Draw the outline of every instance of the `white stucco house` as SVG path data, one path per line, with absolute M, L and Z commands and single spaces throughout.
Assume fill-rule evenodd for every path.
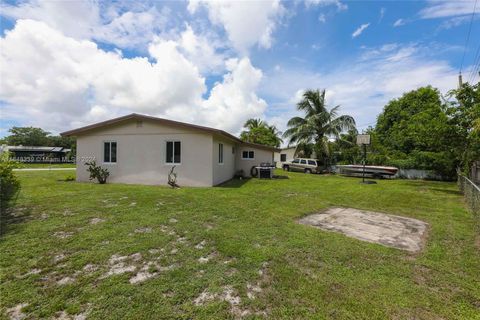
M 295 146 L 293 147 L 289 147 L 280 149 L 279 151 L 274 153 L 274 160 L 276 164 L 277 168 L 282 168 L 283 163 L 291 161 L 295 158 L 296 154 L 296 151 L 297 147 Z
M 61 133 L 62 136 L 75 136 L 77 140 L 77 181 L 84 182 L 89 181 L 89 175 L 86 169 L 85 162 L 94 159 L 100 166 L 108 168 L 110 175 L 107 182 L 139 184 L 166 185 L 171 167 L 176 165 L 177 183 L 181 186 L 212 186 L 217 185 L 233 178 L 237 171 L 243 170 L 245 176 L 249 176 L 251 168 L 262 163 L 274 163 L 274 154 L 278 149 L 267 146 L 243 142 L 238 138 L 222 130 L 138 114 L 124 116 Z
M 299 157 L 297 150 L 297 146 L 291 146 L 293 147 L 288 147 L 279 149 L 279 150 L 274 153 L 274 162 L 276 163 L 276 167 L 278 168 L 282 168 L 284 163 L 286 162 L 290 162 L 294 160 L 294 158 Z M 316 159 L 316 153 L 312 151 L 310 158 Z

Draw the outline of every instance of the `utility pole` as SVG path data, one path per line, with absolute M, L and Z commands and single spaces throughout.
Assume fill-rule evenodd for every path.
M 463 84 L 462 75 L 461 71 L 459 72 L 458 81 L 458 85 L 459 83 L 458 89 L 462 89 L 461 88 Z

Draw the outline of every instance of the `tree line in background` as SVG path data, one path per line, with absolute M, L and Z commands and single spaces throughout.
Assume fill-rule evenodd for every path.
M 459 88 L 450 91 L 444 98 L 438 90 L 430 86 L 411 91 L 387 103 L 382 112 L 378 117 L 376 125 L 364 131 L 372 136 L 367 158 L 367 164 L 390 165 L 406 169 L 420 169 L 431 170 L 447 178 L 455 177 L 457 169 L 467 172 L 474 161 L 480 161 L 480 82 L 473 85 L 466 83 Z M 284 139 L 288 139 L 288 145 L 295 145 L 299 154 L 304 157 L 309 157 L 313 154 L 326 165 L 333 164 L 359 164 L 362 160 L 361 150 L 356 144 L 357 131 L 354 117 L 347 115 L 339 115 L 339 105 L 328 109 L 325 98 L 325 90 L 306 90 L 296 107 L 305 115 L 291 118 L 287 124 L 288 128 L 283 134 L 274 126 L 260 119 L 248 119 L 240 136 L 243 141 L 276 147 L 280 147 Z M 9 130 L 10 135 L 0 140 L 0 144 L 32 146 L 53 146 L 69 148 L 75 153 L 75 138 L 54 136 L 40 128 L 28 127 L 14 127 Z
M 367 129 L 365 133 L 370 134 L 372 141 L 367 158 L 367 164 L 389 165 L 405 169 L 418 169 L 431 170 L 447 179 L 454 178 L 458 169 L 466 173 L 475 161 L 480 161 L 480 83 L 472 85 L 465 83 L 460 88 L 452 90 L 444 98 L 436 88 L 429 86 L 411 91 L 389 102 L 378 117 L 376 125 Z M 287 122 L 288 129 L 283 133 L 283 138 L 288 138 L 288 144 L 297 146 L 297 153 L 304 157 L 309 157 L 315 152 L 316 156 L 324 165 L 335 164 L 361 164 L 362 154 L 360 147 L 356 145 L 357 131 L 353 117 L 346 115 L 339 115 L 339 106 L 328 109 L 325 99 L 325 91 L 307 90 L 296 108 L 306 115 L 302 117 L 294 117 Z M 254 120 L 265 129 L 253 131 L 251 127 L 253 118 L 245 124 L 246 131 L 242 133 L 242 139 L 248 137 L 249 141 L 278 147 L 282 141 L 278 130 L 267 130 L 270 126 L 264 121 Z M 256 135 L 248 134 L 255 131 Z
M 9 135 L 1 139 L 0 140 L 0 145 L 19 146 L 50 146 L 61 147 L 70 149 L 75 150 L 76 146 L 76 142 L 75 138 L 69 137 L 56 136 L 40 128 L 30 127 L 12 127 L 9 131 Z
M 367 130 L 372 136 L 372 148 L 367 162 L 397 166 L 401 168 L 410 168 L 431 170 L 447 178 L 455 178 L 457 168 L 467 173 L 474 161 L 480 161 L 480 83 L 473 85 L 466 83 L 459 88 L 448 92 L 447 97 L 443 98 L 438 90 L 429 86 L 417 89 L 389 102 L 378 117 L 376 126 Z

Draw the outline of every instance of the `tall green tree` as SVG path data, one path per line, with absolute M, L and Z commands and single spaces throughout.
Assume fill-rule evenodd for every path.
M 17 146 L 21 145 L 26 146 L 49 146 L 62 147 L 72 149 L 72 153 L 75 154 L 76 144 L 76 139 L 72 137 L 53 136 L 48 132 L 40 128 L 30 127 L 12 127 L 9 131 L 10 135 L 0 140 L 0 144 L 5 144 L 13 146 Z
M 40 128 L 30 127 L 12 127 L 9 131 L 10 135 L 5 138 L 8 145 L 12 145 L 16 146 L 20 145 L 27 146 L 44 146 L 49 144 L 49 140 L 48 137 L 50 133 Z
M 458 137 L 453 127 L 449 122 L 446 105 L 442 101 L 438 90 L 428 86 L 405 93 L 402 97 L 390 101 L 384 108 L 383 112 L 378 116 L 375 131 L 375 135 L 383 149 L 390 164 L 406 167 L 433 170 L 445 176 L 454 176 L 457 161 L 453 147 Z
M 322 155 L 327 159 L 330 155 L 331 148 L 328 138 L 338 138 L 342 132 L 355 129 L 355 121 L 353 117 L 348 115 L 338 115 L 340 106 L 335 106 L 329 110 L 326 105 L 325 96 L 325 90 L 306 90 L 301 101 L 297 103 L 297 109 L 305 113 L 305 117 L 294 117 L 289 120 L 287 124 L 288 128 L 284 133 L 284 137 L 289 138 L 289 144 L 313 144 L 318 158 Z
M 356 143 L 356 139 L 358 132 L 355 128 L 345 133 L 340 134 L 340 137 L 332 143 L 332 148 L 334 153 L 334 157 L 337 163 L 346 164 L 355 164 L 360 163 L 362 156 L 361 149 Z
M 276 147 L 279 147 L 283 141 L 280 137 L 282 133 L 273 125 L 269 125 L 266 122 L 259 119 L 248 119 L 244 125 L 244 129 L 241 133 L 240 137 L 243 141 Z
M 480 82 L 473 85 L 465 82 L 460 88 L 449 91 L 449 97 L 454 99 L 449 101 L 449 105 L 447 109 L 447 113 L 449 117 L 449 123 L 455 127 L 456 143 L 452 146 L 456 149 L 459 160 L 459 166 L 463 171 L 467 172 L 474 161 L 480 161 Z

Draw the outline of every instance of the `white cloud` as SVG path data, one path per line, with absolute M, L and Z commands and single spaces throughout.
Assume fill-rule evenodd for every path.
M 50 1 L 30 0 L 16 5 L 0 4 L 0 15 L 12 19 L 31 19 L 44 22 L 56 30 L 60 30 L 66 35 L 78 39 L 92 39 L 113 44 L 122 48 L 136 48 L 147 45 L 157 33 L 161 32 L 165 27 L 169 13 L 168 9 L 159 11 L 154 7 L 147 7 L 127 2 L 123 3 L 130 6 L 111 5 L 105 8 L 101 7 L 97 1 Z
M 434 1 L 430 0 L 428 6 L 419 12 L 420 17 L 424 19 L 441 18 L 457 16 L 463 15 L 467 15 L 472 13 L 474 8 L 474 0 L 464 1 Z
M 383 19 L 384 17 L 386 12 L 386 8 L 382 7 L 380 10 L 379 14 L 379 18 L 378 23 L 380 23 Z
M 225 30 L 229 40 L 235 49 L 242 54 L 246 54 L 249 48 L 255 45 L 265 48 L 270 48 L 273 41 L 273 33 L 277 25 L 278 21 L 283 15 L 285 10 L 279 0 L 269 0 L 252 2 L 246 1 L 218 1 L 190 0 L 188 7 L 189 12 L 193 14 L 202 6 L 207 8 L 210 21 L 214 24 L 222 26 Z
M 206 101 L 202 97 L 206 92 L 205 80 L 200 74 L 198 68 L 181 53 L 182 48 L 188 48 L 192 41 L 182 38 L 178 41 L 157 38 L 149 47 L 150 60 L 142 57 L 124 58 L 118 53 L 106 52 L 98 48 L 96 44 L 87 40 L 78 40 L 65 36 L 42 22 L 30 20 L 18 20 L 15 28 L 0 39 L 0 68 L 2 72 L 2 80 L 0 84 L 0 100 L 6 104 L 2 109 L 2 117 L 15 120 L 28 125 L 38 125 L 48 130 L 59 131 L 131 112 L 138 112 L 156 115 L 168 115 L 175 119 L 209 125 L 235 132 L 240 129 L 244 117 L 256 116 L 262 113 L 266 106 L 265 102 L 256 96 L 255 90 L 262 76 L 261 71 L 253 67 L 248 58 L 240 60 L 229 60 L 226 66 L 228 72 L 221 83 L 215 85 Z M 197 46 L 193 45 L 190 49 L 195 50 Z
M 405 20 L 401 19 L 397 19 L 394 23 L 393 26 L 396 27 L 402 26 L 405 25 L 406 21 L 405 23 Z
M 0 13 L 2 16 L 14 19 L 32 19 L 45 22 L 52 27 L 58 30 L 62 30 L 63 33 L 74 38 L 90 38 L 93 31 L 93 27 L 100 25 L 100 10 L 98 4 L 92 1 L 49 1 L 34 0 L 30 1 L 22 2 L 16 6 L 7 4 L 2 1 Z
M 118 13 L 114 13 L 114 17 L 107 23 L 97 27 L 92 34 L 92 39 L 114 44 L 122 48 L 138 48 L 138 46 L 145 46 L 153 39 L 155 35 L 163 31 L 167 22 L 167 17 L 169 14 L 169 10 L 165 9 L 160 12 L 154 7 L 139 12 L 129 11 L 120 14 Z
M 326 21 L 326 15 L 324 14 L 320 14 L 318 18 L 318 21 L 322 23 L 325 23 Z
M 254 68 L 247 57 L 242 59 L 231 59 L 226 62 L 226 67 L 229 72 L 225 75 L 222 82 L 216 84 L 212 89 L 209 97 L 202 105 L 202 110 L 203 122 L 220 125 L 224 128 L 234 132 L 239 130 L 239 124 L 243 124 L 247 119 L 262 116 L 268 104 L 256 95 L 256 90 L 263 76 L 262 72 L 258 69 Z
M 178 40 L 181 51 L 191 61 L 199 68 L 201 72 L 217 72 L 223 70 L 225 57 L 217 52 L 217 48 L 220 46 L 215 39 L 208 38 L 204 35 L 199 35 L 194 32 L 191 26 L 187 24 L 185 30 L 180 34 L 180 38 Z
M 396 44 L 388 44 L 377 48 L 371 49 L 372 53 L 362 55 L 356 62 L 341 66 L 328 73 L 317 73 L 309 70 L 287 69 L 275 73 L 266 75 L 260 90 L 261 94 L 273 102 L 267 112 L 267 120 L 274 120 L 281 130 L 285 129 L 287 120 L 299 113 L 295 110 L 295 105 L 300 99 L 304 89 L 327 89 L 327 102 L 329 106 L 341 105 L 341 113 L 353 115 L 362 130 L 369 124 L 374 125 L 378 114 L 389 100 L 399 97 L 404 93 L 422 86 L 431 85 L 438 88 L 444 93 L 456 86 L 457 82 L 458 70 L 453 66 L 442 60 L 435 59 L 430 46 L 420 47 L 414 45 L 408 46 L 403 46 Z
M 307 8 L 314 6 L 327 6 L 334 5 L 337 7 L 338 11 L 343 11 L 348 9 L 348 5 L 345 4 L 338 0 L 304 0 L 303 2 Z
M 363 24 L 355 30 L 352 34 L 352 38 L 359 37 L 357 36 L 361 35 L 364 30 L 369 27 L 370 23 L 365 23 L 367 24 Z

